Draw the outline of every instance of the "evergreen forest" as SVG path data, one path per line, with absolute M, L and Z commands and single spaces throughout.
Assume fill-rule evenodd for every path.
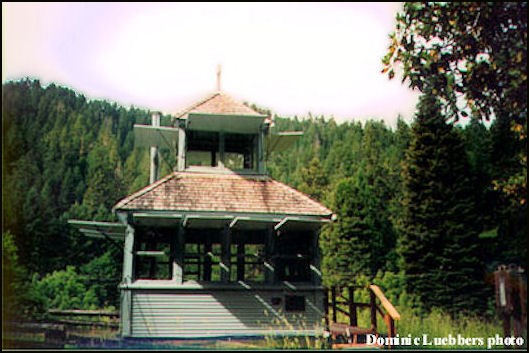
M 325 284 L 345 284 L 403 273 L 408 274 L 411 293 L 438 293 L 425 296 L 426 304 L 452 309 L 480 310 L 493 293 L 484 279 L 500 263 L 526 263 L 526 203 L 511 201 L 493 182 L 510 177 L 505 165 L 510 159 L 513 170 L 520 161 L 509 153 L 516 148 L 497 141 L 519 142 L 496 120 L 488 126 L 474 119 L 464 126 L 453 126 L 444 122 L 435 99 L 422 99 L 416 119 L 411 125 L 399 119 L 394 129 L 379 121 L 337 123 L 331 117 L 275 117 L 276 130 L 303 131 L 305 135 L 288 151 L 271 155 L 268 162 L 268 175 L 305 193 L 333 210 L 338 219 L 322 231 L 321 243 Z M 101 101 L 91 101 L 70 89 L 51 84 L 44 88 L 36 79 L 3 84 L 3 238 L 4 298 L 31 304 L 28 315 L 46 308 L 92 308 L 117 305 L 122 259 L 122 244 L 84 237 L 66 223 L 68 219 L 116 221 L 110 209 L 117 201 L 147 185 L 149 176 L 149 151 L 144 148 L 134 148 L 133 124 L 149 124 L 151 112 Z M 466 288 L 447 288 L 446 276 L 473 278 Z M 162 176 L 174 169 L 175 157 L 166 151 L 161 159 Z M 430 277 L 428 289 L 411 278 L 424 273 Z M 29 286 L 22 296 L 14 295 L 20 286 Z M 446 296 L 459 298 L 457 308 Z M 162 116 L 162 124 L 169 124 L 170 116 Z M 454 270 L 433 271 L 443 265 Z

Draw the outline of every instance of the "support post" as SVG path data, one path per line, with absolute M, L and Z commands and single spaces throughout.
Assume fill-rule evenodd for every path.
M 504 333 L 504 337 L 508 337 L 511 336 L 511 316 L 509 313 L 503 312 L 502 312 L 501 316 L 503 320 L 502 324 Z M 507 345 L 505 345 L 505 348 L 507 349 L 511 348 Z
M 125 285 L 132 283 L 133 273 L 134 249 L 134 228 L 129 224 L 127 224 L 124 247 L 123 271 L 122 280 L 122 284 Z M 121 298 L 121 311 L 120 315 L 121 327 L 121 332 L 122 336 L 130 336 L 131 332 L 131 315 L 132 309 L 131 294 L 131 290 L 127 288 L 128 289 L 121 289 L 120 300 Z
M 221 167 L 222 169 L 225 165 L 225 136 L 224 132 L 220 132 L 219 135 L 219 159 L 217 162 L 217 166 Z
M 173 264 L 172 279 L 178 284 L 182 284 L 183 282 L 184 263 L 185 241 L 185 230 L 180 222 L 177 229 L 174 243 L 173 258 Z
M 231 234 L 230 229 L 228 225 L 226 225 L 223 230 L 222 234 L 221 257 L 220 269 L 221 271 L 221 282 L 226 283 L 230 281 L 231 263 Z
M 370 295 L 370 310 L 371 324 L 372 328 L 376 333 L 377 327 L 377 321 L 376 314 L 377 310 L 376 305 L 376 298 L 375 293 L 371 290 L 369 291 Z
M 133 227 L 129 224 L 127 224 L 124 247 L 123 271 L 123 275 L 122 277 L 123 283 L 128 284 L 132 282 L 133 275 L 134 247 L 134 238 L 135 232 Z
M 275 271 L 275 262 L 273 257 L 275 254 L 276 249 L 275 248 L 275 232 L 273 226 L 269 226 L 266 231 L 265 256 L 265 262 L 264 266 L 265 270 L 265 282 L 268 284 L 274 284 L 276 280 Z
M 177 170 L 180 171 L 184 171 L 185 169 L 186 151 L 186 135 L 184 127 L 185 126 L 185 122 L 181 120 L 177 120 L 178 128 L 178 140 L 177 163 Z
M 321 276 L 320 263 L 320 251 L 318 239 L 319 231 L 314 231 L 312 235 L 312 247 L 310 265 L 312 281 L 313 285 L 321 285 L 322 280 Z
M 390 339 L 396 336 L 394 321 L 392 317 L 387 313 L 386 313 L 384 317 L 388 330 L 387 337 Z M 393 345 L 389 344 L 387 349 L 391 349 Z M 391 340 L 388 341 L 392 342 L 391 341 Z
M 263 174 L 266 173 L 264 160 L 265 160 L 264 138 L 265 134 L 263 128 L 261 128 L 258 135 L 257 136 L 257 169 L 259 174 Z

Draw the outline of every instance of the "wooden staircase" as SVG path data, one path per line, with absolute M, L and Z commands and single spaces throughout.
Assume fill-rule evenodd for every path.
M 372 284 L 365 288 L 369 291 L 370 303 L 363 303 L 355 302 L 354 293 L 355 287 L 333 287 L 325 289 L 324 296 L 325 317 L 326 333 L 330 340 L 331 347 L 344 349 L 353 348 L 386 348 L 390 349 L 392 345 L 367 344 L 367 335 L 370 334 L 377 338 L 380 337 L 395 337 L 396 333 L 395 321 L 400 319 L 400 315 L 394 307 L 385 296 L 380 288 L 376 285 Z M 370 328 L 363 328 L 358 326 L 358 309 L 370 309 Z M 384 320 L 387 334 L 380 333 L 377 326 L 377 314 L 381 315 Z M 348 322 L 338 322 L 339 312 L 341 317 L 345 316 Z

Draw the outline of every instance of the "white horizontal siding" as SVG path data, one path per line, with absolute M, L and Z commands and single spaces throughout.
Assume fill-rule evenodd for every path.
M 317 291 L 296 292 L 295 295 L 305 295 L 305 312 L 283 313 L 285 291 L 207 291 L 180 292 L 176 290 L 166 291 L 143 291 L 132 291 L 131 333 L 133 337 L 209 337 L 240 335 L 294 334 L 312 335 L 321 330 L 322 310 L 322 295 Z M 280 297 L 282 301 L 281 305 L 272 306 L 271 297 Z

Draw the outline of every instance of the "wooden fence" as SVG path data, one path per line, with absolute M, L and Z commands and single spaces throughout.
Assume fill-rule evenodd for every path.
M 89 346 L 91 341 L 95 344 L 110 343 L 116 340 L 119 326 L 119 313 L 99 310 L 64 310 L 50 309 L 48 312 L 48 319 L 44 322 L 4 322 L 3 329 L 4 336 L 3 343 L 3 348 L 65 348 L 65 345 L 71 345 L 75 346 L 80 342 L 87 342 Z M 97 334 L 103 330 L 105 330 L 105 334 Z

